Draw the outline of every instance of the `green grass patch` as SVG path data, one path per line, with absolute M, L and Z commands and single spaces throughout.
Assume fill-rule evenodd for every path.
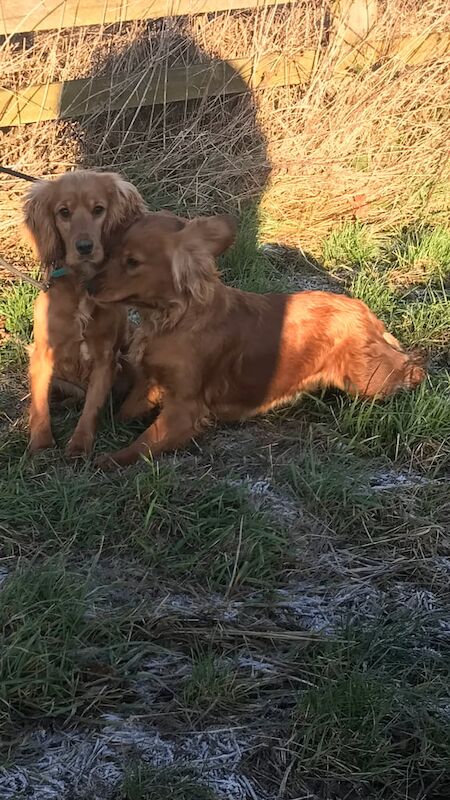
M 448 488 L 443 481 L 429 473 L 425 480 L 418 474 L 398 473 L 386 461 L 362 458 L 341 447 L 336 451 L 324 450 L 316 442 L 303 452 L 300 462 L 291 464 L 287 470 L 287 480 L 295 497 L 310 514 L 323 525 L 326 532 L 341 541 L 366 548 L 390 550 L 405 557 L 416 558 L 432 557 L 440 552 L 447 553 L 446 527 L 449 511 Z
M 90 674 L 86 657 L 89 647 L 99 634 L 99 624 L 87 614 L 94 599 L 87 581 L 79 575 L 67 569 L 61 561 L 51 560 L 44 565 L 30 564 L 21 566 L 11 575 L 2 589 L 0 612 L 0 730 L 9 730 L 10 723 L 43 717 L 68 719 L 82 706 L 90 702 L 95 705 L 102 701 L 101 694 L 88 688 L 98 682 L 98 675 Z
M 8 338 L 0 347 L 0 376 L 7 371 L 19 368 L 24 370 L 28 367 L 29 358 L 27 346 L 22 340 L 14 338 Z
M 170 582 L 189 579 L 199 580 L 208 588 L 236 590 L 249 585 L 264 587 L 276 581 L 288 560 L 288 534 L 280 528 L 263 512 L 255 510 L 246 489 L 207 479 L 200 482 L 194 477 L 182 477 L 172 466 L 150 462 L 140 464 L 139 470 L 129 473 L 126 480 L 119 474 L 106 477 L 87 463 L 80 467 L 61 464 L 43 469 L 25 457 L 17 464 L 5 466 L 0 483 L 0 523 L 7 530 L 14 530 L 44 544 L 46 551 L 62 548 L 90 551 L 102 546 L 136 554 L 154 573 Z
M 363 266 L 352 279 L 349 287 L 351 295 L 361 300 L 368 305 L 370 309 L 388 325 L 392 324 L 392 320 L 398 306 L 398 299 L 395 293 L 388 283 L 386 272 L 381 272 L 376 268 L 372 266 Z
M 450 302 L 445 293 L 438 294 L 429 287 L 424 297 L 419 301 L 413 302 L 407 305 L 401 319 L 396 327 L 396 332 L 406 346 L 425 346 L 429 348 L 439 349 L 444 348 L 448 350 L 450 341 Z
M 450 275 L 450 229 L 442 226 L 431 227 L 423 226 L 416 226 L 405 229 L 394 241 L 390 251 L 390 261 L 402 272 L 410 274 L 412 282 L 418 283 L 435 282 L 439 284 Z
M 16 283 L 4 284 L 0 296 L 0 315 L 4 318 L 6 331 L 15 337 L 26 343 L 31 342 L 33 321 L 33 304 L 37 294 L 37 290 L 28 283 L 20 282 Z
M 405 347 L 423 347 L 429 349 L 440 349 L 448 347 L 450 339 L 450 304 L 443 286 L 440 293 L 429 285 L 426 289 L 424 295 L 420 300 L 403 300 L 390 284 L 388 272 L 379 271 L 372 267 L 361 269 L 354 277 L 350 285 L 350 293 L 367 304 L 371 310 L 385 322 L 389 330 L 396 335 Z
M 345 268 L 361 268 L 373 263 L 380 257 L 380 247 L 369 227 L 359 222 L 345 222 L 342 226 L 333 230 L 324 241 L 322 247 L 322 256 L 325 266 L 330 269 Z
M 445 281 L 450 272 L 450 231 L 442 227 L 431 229 L 409 229 L 395 238 L 385 240 L 381 249 L 374 241 L 368 228 L 358 223 L 347 223 L 342 227 L 333 232 L 324 244 L 323 254 L 326 266 L 333 268 L 345 265 L 350 268 L 348 287 L 351 295 L 364 301 L 377 316 L 381 317 L 393 333 L 398 336 L 404 345 L 441 349 L 447 347 L 450 337 L 450 304 L 446 294 Z M 425 292 L 419 301 L 410 293 L 405 294 L 405 285 L 425 285 Z
M 245 291 L 261 292 L 274 291 L 282 291 L 285 281 L 281 270 L 276 270 L 273 264 L 260 247 L 259 227 L 259 212 L 257 207 L 249 207 L 240 217 L 236 240 L 232 248 L 221 257 L 219 263 L 223 278 L 227 283 L 236 286 Z
M 208 588 L 234 591 L 250 586 L 265 588 L 277 581 L 289 562 L 289 538 L 287 532 L 275 524 L 267 514 L 255 509 L 246 489 L 233 486 L 225 481 L 199 481 L 195 479 L 179 481 L 172 471 L 163 497 L 160 493 L 156 502 L 151 501 L 147 490 L 143 496 L 138 490 L 138 497 L 145 497 L 145 517 L 150 529 L 136 528 L 131 535 L 134 549 L 139 548 L 143 557 L 160 575 L 169 580 L 184 580 L 186 576 L 200 582 Z M 149 463 L 147 468 L 149 477 L 155 468 Z
M 337 404 L 331 407 L 333 417 L 339 432 L 346 436 L 352 446 L 357 447 L 361 452 L 376 455 L 386 455 L 395 460 L 409 457 L 413 454 L 425 456 L 426 460 L 444 468 L 448 463 L 449 454 L 450 420 L 449 410 L 450 394 L 450 385 L 449 376 L 445 374 L 432 382 L 426 380 L 413 392 L 405 392 L 390 398 L 383 402 L 368 400 L 340 398 Z
M 4 283 L 0 290 L 0 316 L 4 321 L 4 326 L 8 337 L 0 347 L 0 370 L 4 372 L 9 369 L 26 366 L 28 362 L 27 345 L 31 342 L 33 322 L 33 304 L 37 293 L 35 289 L 27 283 L 17 282 L 19 283 Z
M 234 712 L 246 695 L 246 686 L 240 682 L 238 675 L 234 669 L 212 652 L 205 652 L 201 650 L 192 653 L 192 671 L 182 686 L 180 700 L 183 706 L 188 712 L 206 714 L 225 712 L 231 708 Z
M 382 494 L 373 492 L 371 488 L 371 483 L 378 464 L 355 458 L 351 453 L 342 452 L 333 454 L 321 452 L 311 443 L 309 448 L 305 451 L 300 463 L 292 463 L 288 469 L 288 480 L 295 494 L 310 510 L 313 514 L 326 521 L 327 526 L 340 531 L 353 530 L 361 526 L 362 521 L 372 514 L 382 510 L 386 501 Z
M 142 762 L 137 762 L 126 770 L 122 786 L 118 793 L 114 796 L 114 800 L 214 800 L 215 796 L 211 790 L 203 783 L 201 783 L 193 772 L 184 767 L 154 767 Z
M 408 613 L 393 621 L 386 618 L 365 629 L 352 627 L 344 629 L 340 640 L 320 646 L 305 660 L 311 686 L 300 693 L 297 708 L 294 713 L 292 739 L 297 757 L 291 788 L 299 790 L 313 778 L 339 798 L 354 788 L 363 796 L 374 798 L 444 797 L 449 785 L 450 742 L 447 733 L 447 723 L 443 706 L 443 696 L 448 696 L 449 660 L 448 646 L 443 645 L 441 651 L 429 650 L 421 627 L 427 623 L 423 616 Z

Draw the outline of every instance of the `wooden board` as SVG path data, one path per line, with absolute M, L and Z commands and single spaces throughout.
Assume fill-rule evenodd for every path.
M 278 53 L 267 54 L 258 60 L 245 58 L 179 67 L 149 66 L 147 70 L 131 76 L 90 78 L 25 87 L 17 92 L 5 89 L 0 90 L 0 128 L 47 120 L 66 119 L 102 113 L 109 109 L 117 111 L 124 109 L 200 98 L 206 95 L 237 94 L 255 89 L 306 84 L 318 62 L 317 51 L 309 50 L 292 60 Z M 338 78 L 348 75 L 350 71 L 388 56 L 398 58 L 400 63 L 418 64 L 450 55 L 450 34 L 433 34 L 425 37 L 408 37 L 392 41 L 387 48 L 384 42 L 365 43 L 364 50 L 347 53 L 335 65 L 334 77 Z
M 279 4 L 280 0 L 0 0 L 0 36 L 16 33 L 94 25 L 109 24 L 128 21 L 228 11 L 229 10 L 262 8 Z
M 295 61 L 276 54 L 269 54 L 260 59 L 257 64 L 250 58 L 193 65 L 181 68 L 149 67 L 147 71 L 131 77 L 124 76 L 120 83 L 116 77 L 104 77 L 25 87 L 21 92 L 0 89 L 0 127 L 14 126 L 27 123 L 57 119 L 65 119 L 98 113 L 105 113 L 105 108 L 116 110 L 199 98 L 206 95 L 237 94 L 256 88 L 266 88 L 285 85 L 297 85 L 307 81 L 314 61 L 315 51 L 308 51 Z

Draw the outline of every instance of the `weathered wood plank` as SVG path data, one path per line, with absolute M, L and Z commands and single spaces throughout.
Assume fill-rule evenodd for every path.
M 125 76 L 119 81 L 118 76 L 82 79 L 58 83 L 28 86 L 17 92 L 4 89 L 0 91 L 0 128 L 41 121 L 73 118 L 105 112 L 106 108 L 117 110 L 194 99 L 207 95 L 238 94 L 253 89 L 306 84 L 317 61 L 317 51 L 309 50 L 293 60 L 277 53 L 268 54 L 256 61 L 251 58 L 234 59 L 227 62 L 220 61 L 179 68 L 149 65 L 148 69 L 132 76 Z M 417 64 L 450 55 L 450 34 L 432 34 L 425 37 L 407 37 L 392 41 L 388 47 L 382 42 L 368 42 L 363 51 L 346 52 L 334 66 L 334 75 L 337 79 L 348 74 L 348 70 L 375 62 L 387 56 L 398 58 L 400 63 Z
M 370 35 L 370 33 L 376 22 L 378 11 L 378 7 L 377 0 L 333 0 L 330 7 L 332 18 L 332 26 L 334 45 L 338 45 L 342 47 L 352 48 L 356 45 L 360 46 Z
M 128 21 L 160 18 L 168 16 L 181 16 L 241 9 L 252 9 L 279 4 L 280 0 L 0 0 L 0 35 L 101 24 L 109 24 Z M 290 0 L 283 0 L 289 4 Z
M 132 77 L 124 76 L 121 82 L 108 76 L 94 79 L 82 79 L 59 83 L 29 86 L 18 92 L 0 89 L 0 127 L 14 126 L 27 123 L 84 116 L 104 112 L 106 105 L 109 109 L 116 110 L 199 98 L 205 95 L 238 94 L 252 89 L 304 83 L 310 74 L 314 58 L 314 51 L 308 51 L 295 61 L 276 54 L 267 54 L 255 64 L 254 59 L 247 58 L 193 65 L 187 67 L 166 69 L 162 66 L 149 66 L 148 70 Z

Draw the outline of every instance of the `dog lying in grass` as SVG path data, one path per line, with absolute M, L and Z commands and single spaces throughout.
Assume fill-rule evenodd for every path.
M 399 343 L 361 300 L 319 291 L 307 291 L 294 294 L 253 294 L 222 284 L 214 260 L 233 243 L 236 227 L 232 219 L 224 215 L 186 221 L 164 213 L 148 214 L 128 229 L 116 257 L 87 285 L 90 292 L 104 307 L 118 303 L 139 307 L 143 323 L 133 341 L 133 363 L 139 364 L 140 376 L 120 411 L 122 420 L 142 416 L 153 403 L 161 409 L 156 421 L 129 447 L 100 457 L 99 466 L 132 464 L 141 455 L 156 454 L 181 447 L 213 421 L 237 421 L 256 415 L 293 399 L 299 392 L 332 386 L 360 396 L 382 398 L 401 390 L 415 388 L 426 374 L 415 357 L 404 353 Z
M 49 398 L 51 388 L 85 400 L 82 414 L 66 449 L 67 456 L 76 456 L 90 452 L 94 440 L 97 416 L 119 374 L 119 356 L 127 337 L 127 309 L 118 305 L 98 306 L 87 293 L 84 285 L 104 264 L 126 228 L 146 211 L 143 200 L 136 188 L 116 174 L 81 170 L 63 175 L 54 181 L 39 181 L 33 184 L 25 197 L 24 210 L 25 223 L 50 282 L 49 290 L 38 295 L 34 308 L 34 343 L 31 349 L 30 368 L 31 399 L 30 420 L 30 449 L 34 451 L 54 445 L 50 419 Z

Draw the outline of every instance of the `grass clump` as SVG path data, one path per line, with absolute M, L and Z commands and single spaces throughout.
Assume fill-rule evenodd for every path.
M 413 392 L 405 392 L 381 402 L 366 400 L 341 398 L 336 406 L 332 407 L 332 414 L 338 430 L 347 437 L 351 446 L 355 446 L 361 452 L 376 455 L 387 455 L 396 460 L 400 458 L 408 458 L 415 454 L 443 469 L 447 464 L 450 455 L 448 445 L 450 434 L 450 416 L 448 412 L 450 396 L 450 381 L 445 372 L 442 377 L 433 381 L 425 381 Z
M 326 266 L 337 267 L 344 262 L 351 268 L 351 277 L 348 284 L 350 294 L 366 303 L 375 314 L 380 317 L 405 346 L 421 346 L 429 349 L 447 347 L 450 335 L 450 305 L 446 294 L 445 281 L 450 269 L 450 232 L 442 227 L 430 228 L 421 234 L 416 230 L 408 230 L 395 238 L 386 239 L 382 250 L 372 243 L 368 230 L 359 223 L 346 223 L 346 225 L 332 233 L 325 242 L 323 250 Z M 405 294 L 405 286 L 414 286 L 426 284 L 419 301 L 416 292 Z
M 328 527 L 341 532 L 360 528 L 363 520 L 385 507 L 385 499 L 379 494 L 373 492 L 371 488 L 376 463 L 368 464 L 349 453 L 329 454 L 319 454 L 316 448 L 311 445 L 304 455 L 299 464 L 291 464 L 288 471 L 288 480 L 296 496 L 318 517 L 326 521 Z
M 374 267 L 370 267 L 364 266 L 353 278 L 350 284 L 350 294 L 366 303 L 373 312 L 382 319 L 389 327 L 397 310 L 398 301 L 394 291 L 390 286 L 387 279 L 386 273 L 381 272 Z
M 397 334 L 406 346 L 419 346 L 437 349 L 448 349 L 450 340 L 450 301 L 444 292 L 440 296 L 429 287 L 421 301 L 415 301 L 407 305 L 396 329 Z
M 72 544 L 82 549 L 97 546 L 105 532 L 124 528 L 125 511 L 123 504 L 129 499 L 130 491 L 113 483 L 104 487 L 98 476 L 92 476 L 91 468 L 87 465 L 78 470 L 72 466 L 68 472 L 54 466 L 43 472 L 38 464 L 30 466 L 25 456 L 20 462 L 5 469 L 1 480 L 0 521 L 9 529 L 13 528 L 18 532 L 26 530 L 39 541 L 45 540 L 48 547 Z
M 31 342 L 33 321 L 33 305 L 37 292 L 35 288 L 29 284 L 24 282 L 16 282 L 18 283 L 5 284 L 2 288 L 0 296 L 0 314 L 4 319 L 4 323 L 6 332 L 26 343 Z
M 341 640 L 322 645 L 308 659 L 310 686 L 300 694 L 294 716 L 293 749 L 297 756 L 292 785 L 298 791 L 313 779 L 335 796 L 343 798 L 352 787 L 370 798 L 444 797 L 450 785 L 450 746 L 446 730 L 445 714 L 440 711 L 443 692 L 448 680 L 448 650 L 429 652 L 420 627 L 426 621 L 406 614 L 395 620 L 381 619 L 367 629 L 351 627 L 343 630 Z
M 13 721 L 35 718 L 69 718 L 85 701 L 86 684 L 81 653 L 92 639 L 96 627 L 86 616 L 90 603 L 90 591 L 85 579 L 65 568 L 62 562 L 50 561 L 44 565 L 30 564 L 20 567 L 8 579 L 2 591 L 2 601 L 0 607 L 0 729 L 7 730 Z
M 280 288 L 280 278 L 274 271 L 273 266 L 262 250 L 259 245 L 260 213 L 256 205 L 251 205 L 243 211 L 239 219 L 236 240 L 232 248 L 221 257 L 220 262 L 223 272 L 223 277 L 226 282 L 236 286 L 245 291 L 263 292 L 272 290 L 274 291 Z
M 236 591 L 245 586 L 263 586 L 272 584 L 283 570 L 288 557 L 289 546 L 287 533 L 266 514 L 255 509 L 245 488 L 211 480 L 183 479 L 173 466 L 148 461 L 124 480 L 120 474 L 106 477 L 101 472 L 93 473 L 89 462 L 81 467 L 65 467 L 64 463 L 42 471 L 42 465 L 29 463 L 25 456 L 18 463 L 5 465 L 0 484 L 0 522 L 9 530 L 30 534 L 50 552 L 64 548 L 66 552 L 81 549 L 88 552 L 104 546 L 111 551 L 137 554 L 155 575 L 170 582 L 184 580 L 187 575 L 210 588 Z
M 132 535 L 135 546 L 140 545 L 143 557 L 161 575 L 170 580 L 183 579 L 186 575 L 200 581 L 210 589 L 237 591 L 245 586 L 266 587 L 278 579 L 288 560 L 289 544 L 287 533 L 277 526 L 267 514 L 254 508 L 245 488 L 231 486 L 226 482 L 204 481 L 203 485 L 196 483 L 182 485 L 174 478 L 170 490 L 166 497 L 164 507 L 158 510 L 155 520 L 159 535 L 155 537 L 137 531 Z
M 0 367 L 2 371 L 26 364 L 28 359 L 27 345 L 31 342 L 33 322 L 33 305 L 36 294 L 36 290 L 30 284 L 20 282 L 16 283 L 5 283 L 0 288 Z M 6 335 L 5 341 L 1 343 L 2 326 Z
M 445 530 L 448 513 L 447 488 L 442 480 L 434 479 L 430 473 L 425 480 L 413 473 L 397 472 L 385 460 L 366 460 L 342 448 L 337 452 L 327 450 L 321 452 L 317 444 L 305 452 L 299 463 L 291 464 L 287 472 L 288 483 L 297 500 L 336 542 L 351 542 L 352 547 L 357 544 L 374 549 L 379 548 L 411 557 L 432 557 L 440 550 L 447 552 Z
M 197 715 L 208 716 L 212 714 L 216 717 L 227 713 L 231 710 L 233 714 L 237 712 L 247 696 L 250 688 L 239 676 L 237 671 L 224 659 L 209 649 L 199 648 L 191 655 L 191 671 L 181 687 L 180 702 L 188 716 Z
M 413 283 L 426 283 L 431 282 L 440 285 L 450 274 L 450 229 L 440 225 L 434 227 L 421 225 L 407 227 L 394 241 L 390 254 L 390 260 L 399 273 L 398 277 Z
M 322 255 L 325 266 L 330 269 L 337 269 L 362 268 L 374 263 L 380 255 L 380 248 L 369 227 L 359 222 L 348 221 L 338 228 L 332 231 L 325 239 L 322 246 Z
M 184 767 L 154 767 L 139 761 L 126 770 L 122 786 L 114 800 L 214 800 L 215 796 L 208 786 L 200 782 L 197 776 L 191 771 Z

